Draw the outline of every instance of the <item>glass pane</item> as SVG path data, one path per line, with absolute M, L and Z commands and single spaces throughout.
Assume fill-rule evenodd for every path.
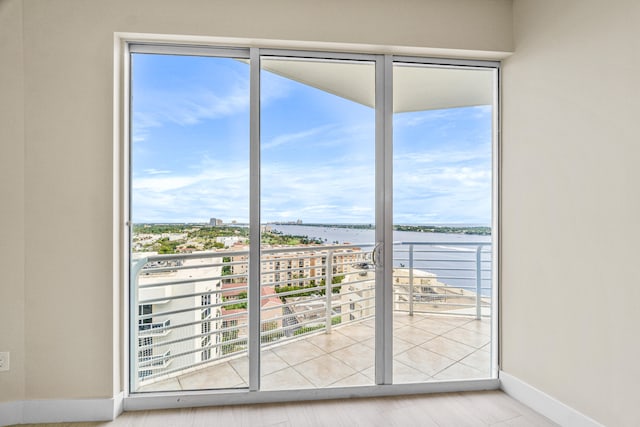
M 394 298 L 394 383 L 459 379 L 488 378 L 491 374 L 491 289 L 492 160 L 493 70 L 437 68 L 396 64 L 394 68 L 394 156 L 393 160 L 394 268 L 393 272 Z
M 374 108 L 375 72 L 373 63 L 270 58 L 263 58 L 261 77 L 261 207 L 262 228 L 261 388 L 266 390 L 313 388 L 374 384 L 374 275 L 368 254 L 374 241 L 375 205 L 375 114 Z
M 241 360 L 246 357 L 247 323 L 246 306 L 249 200 L 249 67 L 246 63 L 228 58 L 132 54 L 131 185 L 131 275 L 133 298 L 139 309 L 131 318 L 134 323 L 132 388 L 133 392 L 247 387 L 248 368 Z

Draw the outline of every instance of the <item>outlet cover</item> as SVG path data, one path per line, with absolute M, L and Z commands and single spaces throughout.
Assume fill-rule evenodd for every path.
M 0 371 L 9 371 L 10 367 L 9 352 L 0 352 Z

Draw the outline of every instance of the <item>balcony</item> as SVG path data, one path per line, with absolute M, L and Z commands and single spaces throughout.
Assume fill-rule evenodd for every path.
M 363 245 L 345 245 L 327 246 L 312 245 L 300 247 L 265 248 L 261 252 L 261 390 L 272 390 L 369 385 L 374 384 L 374 275 L 369 246 Z M 134 339 L 139 357 L 132 372 L 135 392 L 239 388 L 248 388 L 247 323 L 247 251 L 220 251 L 178 255 L 159 255 L 139 260 L 133 269 L 138 295 L 151 295 L 147 290 L 168 287 L 172 290 L 155 299 L 139 299 L 135 304 L 155 304 L 153 313 L 137 316 L 138 320 L 153 319 L 151 325 L 163 325 L 140 330 Z M 491 377 L 491 246 L 486 243 L 409 243 L 395 243 L 393 277 L 393 383 L 403 383 Z M 150 360 L 163 361 L 151 370 L 147 368 Z M 152 331 L 166 332 L 151 337 Z
M 170 324 L 170 319 L 167 319 L 161 322 L 151 323 L 143 323 L 138 325 L 139 337 L 147 336 L 164 336 L 171 332 L 169 328 Z

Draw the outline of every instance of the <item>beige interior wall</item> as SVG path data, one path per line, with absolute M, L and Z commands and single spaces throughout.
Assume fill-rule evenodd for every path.
M 377 0 L 333 0 L 318 2 L 291 0 L 216 1 L 212 0 L 121 0 L 99 1 L 73 0 L 0 0 L 0 33 L 3 58 L 0 109 L 3 115 L 0 184 L 3 191 L 2 218 L 10 238 L 2 242 L 3 289 L 0 301 L 0 319 L 9 321 L 11 333 L 0 336 L 0 350 L 9 345 L 13 355 L 10 388 L 0 387 L 0 401 L 24 399 L 108 398 L 120 390 L 116 321 L 120 311 L 112 296 L 119 279 L 113 270 L 113 210 L 113 39 L 116 31 L 285 40 L 373 45 L 398 46 L 418 51 L 423 48 L 508 52 L 512 49 L 511 0 L 406 0 L 401 3 Z M 20 59 L 20 33 L 24 33 L 24 71 Z M 6 66 L 4 53 L 18 59 Z M 24 128 L 21 122 L 22 91 L 24 95 Z M 4 281 L 16 284 L 8 289 Z
M 24 171 L 24 128 L 22 34 L 22 6 L 20 0 L 0 0 L 0 222 L 3 230 L 0 236 L 0 326 L 0 351 L 10 351 L 10 371 L 0 372 L 0 401 L 20 399 L 24 396 L 25 349 L 24 340 Z
M 515 54 L 506 60 L 503 70 L 503 182 L 502 369 L 607 426 L 640 426 L 640 363 L 640 271 L 639 267 L 640 217 L 640 3 L 635 0 L 602 1 L 598 0 L 515 0 L 514 5 Z
M 0 161 L 1 217 L 5 238 L 0 239 L 0 265 L 3 275 L 0 297 L 0 350 L 12 350 L 11 372 L 0 374 L 0 401 L 43 398 L 105 397 L 114 394 L 114 324 L 112 254 L 112 185 L 113 31 L 183 34 L 509 52 L 511 48 L 511 2 L 507 0 L 440 0 L 396 2 L 368 1 L 302 2 L 293 0 L 228 2 L 204 0 L 177 1 L 159 0 L 92 2 L 81 0 L 0 0 L 0 121 Z M 503 369 L 607 425 L 637 425 L 640 346 L 635 327 L 640 324 L 640 274 L 637 267 L 640 168 L 638 164 L 640 38 L 636 36 L 640 15 L 637 1 L 564 0 L 514 0 L 515 53 L 504 66 L 503 265 Z

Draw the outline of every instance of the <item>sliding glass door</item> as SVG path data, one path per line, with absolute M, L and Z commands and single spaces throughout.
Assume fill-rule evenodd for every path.
M 334 60 L 293 57 L 262 56 L 261 63 L 261 209 L 262 236 L 261 265 L 261 389 L 268 390 L 374 385 L 375 299 L 375 277 L 370 260 L 371 243 L 375 230 L 375 78 L 375 62 Z
M 495 64 L 436 66 L 423 60 L 387 56 L 194 47 L 131 45 L 130 64 L 129 212 L 130 236 L 130 392 L 135 393 L 205 390 L 285 391 L 385 385 L 494 378 L 495 374 L 495 170 Z
M 130 379 L 133 391 L 186 390 L 247 387 L 248 368 L 237 361 L 247 357 L 248 321 L 246 311 L 248 255 L 242 246 L 248 243 L 249 197 L 249 67 L 243 57 L 176 55 L 133 53 L 131 57 L 131 138 L 130 152 L 131 224 L 131 363 Z M 234 359 L 234 363 L 217 366 L 218 361 Z
M 394 67 L 393 163 L 394 270 L 394 347 L 393 370 L 395 383 L 490 378 L 492 362 L 492 307 L 493 163 L 494 153 L 493 134 L 495 113 L 494 98 L 495 70 L 475 67 L 439 67 L 413 62 L 395 62 Z

